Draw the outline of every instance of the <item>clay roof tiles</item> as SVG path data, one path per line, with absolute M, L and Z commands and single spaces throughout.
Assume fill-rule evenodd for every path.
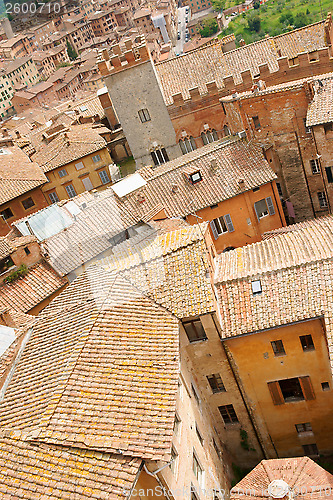
M 174 160 L 168 162 L 156 168 L 150 167 L 143 167 L 137 172 L 148 182 L 145 186 L 122 198 L 120 204 L 129 211 L 134 214 L 142 216 L 159 204 L 163 206 L 168 217 L 183 217 L 195 211 L 231 198 L 241 193 L 239 181 L 244 180 L 243 190 L 248 190 L 272 181 L 277 177 L 268 164 L 259 148 L 232 139 L 230 140 L 219 140 Z M 200 171 L 203 180 L 193 185 L 184 173 Z M 211 161 L 216 162 L 216 167 L 211 168 Z
M 38 322 L 34 327 L 26 347 L 21 356 L 0 408 L 1 429 L 21 431 L 16 435 L 22 440 L 30 440 L 106 453 L 117 453 L 135 458 L 148 458 L 168 461 L 170 457 L 178 379 L 178 321 L 170 314 L 143 296 L 121 277 L 104 271 L 96 266 L 92 266 L 87 273 L 79 277 L 65 292 L 65 300 L 61 305 L 61 298 L 57 301 L 58 307 L 62 307 L 57 315 L 52 303 L 49 311 L 45 309 Z
M 206 250 L 204 238 L 204 234 L 208 226 L 206 222 L 198 225 L 177 228 L 169 232 L 151 232 L 124 242 L 114 247 L 112 254 L 101 261 L 101 265 L 109 269 L 115 269 L 121 272 L 122 276 L 143 293 L 175 315 L 179 318 L 184 318 L 212 312 L 216 310 L 210 279 L 207 273 L 209 266 L 206 255 Z
M 307 114 L 306 123 L 307 126 L 313 126 L 321 124 L 329 123 L 333 121 L 333 79 L 331 74 L 329 78 L 325 78 L 325 76 L 317 78 L 314 86 L 315 92 L 314 97 L 312 101 L 309 105 Z
M 324 318 L 331 360 L 333 370 L 333 300 L 332 296 L 333 278 L 333 217 L 330 216 L 300 229 L 275 236 L 260 242 L 253 244 L 219 255 L 216 260 L 215 282 L 220 306 L 222 336 L 231 336 L 258 331 L 312 318 L 320 317 Z M 262 293 L 253 294 L 251 281 L 260 280 Z
M 332 497 L 333 476 L 308 457 L 291 458 L 263 460 L 235 486 L 231 489 L 230 496 L 230 500 L 239 500 L 245 497 L 250 499 L 265 499 L 269 497 L 269 485 L 276 480 L 284 481 L 290 487 L 291 496 L 301 496 L 303 500 L 318 499 L 326 491 L 328 499 Z
M 37 163 L 30 161 L 29 157 L 17 146 L 3 148 L 1 149 L 2 153 L 0 155 L 0 205 L 5 203 L 46 183 L 47 179 L 37 164 Z
M 49 143 L 48 145 L 43 147 L 30 158 L 39 164 L 41 168 L 44 172 L 48 172 L 54 169 L 80 159 L 85 156 L 105 148 L 106 144 L 105 140 L 100 136 L 99 132 L 105 130 L 103 129 L 77 126 L 69 130 L 66 134 L 62 134 Z
M 0 286 L 0 309 L 9 307 L 16 310 L 26 313 L 31 310 L 57 291 L 59 291 L 67 284 L 67 280 L 59 276 L 50 265 L 42 261 L 29 268 L 28 273 L 11 283 L 2 283 Z
M 261 64 L 267 63 L 270 71 L 273 72 L 279 69 L 278 58 L 285 56 L 289 58 L 294 57 L 301 52 L 317 50 L 326 46 L 324 28 L 324 22 L 320 22 L 276 37 L 267 38 L 225 53 L 222 52 L 222 41 L 194 50 L 183 55 L 162 62 L 156 65 L 156 69 L 161 82 L 164 96 L 167 106 L 173 102 L 172 96 L 180 92 L 185 100 L 190 98 L 189 89 L 198 87 L 200 93 L 207 93 L 206 83 L 215 81 L 219 89 L 224 87 L 223 79 L 232 75 L 236 84 L 241 82 L 241 72 L 250 70 L 253 76 L 259 74 L 259 68 Z

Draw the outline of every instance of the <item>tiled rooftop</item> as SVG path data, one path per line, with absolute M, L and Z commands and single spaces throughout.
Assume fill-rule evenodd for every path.
M 217 141 L 155 168 L 151 167 L 143 167 L 138 171 L 147 182 L 146 185 L 121 199 L 121 204 L 134 214 L 142 216 L 159 204 L 164 208 L 168 217 L 183 217 L 195 211 L 231 198 L 245 191 L 272 181 L 277 177 L 268 164 L 260 149 L 244 142 L 231 139 Z M 184 174 L 200 170 L 202 177 L 202 181 L 192 185 Z M 244 185 L 241 190 L 239 180 L 244 180 Z M 212 170 L 211 161 L 217 163 Z
M 220 307 L 222 334 L 227 337 L 261 330 L 317 317 L 324 317 L 329 350 L 333 368 L 333 299 L 332 295 L 333 281 L 333 216 L 316 220 L 313 226 L 309 223 L 306 227 L 272 237 L 261 242 L 250 245 L 219 255 L 216 259 L 216 268 L 215 281 Z M 260 280 L 262 292 L 253 295 L 251 282 L 255 280 Z
M 131 457 L 170 461 L 176 398 L 178 383 L 178 321 L 169 313 L 142 295 L 118 275 L 103 270 L 96 265 L 91 267 L 50 304 L 42 313 L 32 332 L 14 372 L 0 407 L 0 420 L 3 431 L 17 430 L 16 439 L 65 446 L 67 452 L 72 453 L 68 446 L 89 450 L 88 457 L 96 451 L 114 453 Z M 105 478 L 95 474 L 100 481 L 108 483 Z
M 75 220 L 71 226 L 49 238 L 44 243 L 44 247 L 48 252 L 51 265 L 62 275 L 67 274 L 72 271 L 95 258 L 114 245 L 113 237 L 131 227 L 140 221 L 140 217 L 136 217 L 119 205 L 119 201 L 115 197 L 112 191 L 105 190 L 86 202 L 86 207 L 76 216 Z
M 0 309 L 9 307 L 22 312 L 27 313 L 44 300 L 54 293 L 58 291 L 66 285 L 67 281 L 59 276 L 50 265 L 42 261 L 29 268 L 28 274 L 9 284 L 4 283 L 0 285 Z
M 75 448 L 64 448 L 60 446 L 29 443 L 19 438 L 13 433 L 0 433 L 0 496 L 4 499 L 24 498 L 34 500 L 40 499 L 47 500 L 68 500 L 72 498 L 76 500 L 107 499 L 111 500 L 126 499 L 134 483 L 141 464 L 141 460 L 112 454 Z
M 331 74 L 329 78 L 321 77 L 317 78 L 314 86 L 315 90 L 315 94 L 313 99 L 308 108 L 306 123 L 307 126 L 315 126 L 315 125 L 328 123 L 333 121 L 333 75 Z
M 207 229 L 207 222 L 203 224 L 179 228 L 169 232 L 157 233 L 151 233 L 146 237 L 140 235 L 132 240 L 128 240 L 114 247 L 112 255 L 102 260 L 101 265 L 110 270 L 117 269 L 133 285 L 153 300 L 180 318 L 195 316 L 212 312 L 216 309 L 210 279 L 207 273 L 209 267 L 206 254 L 206 249 L 203 235 Z
M 224 88 L 223 79 L 232 75 L 236 83 L 241 83 L 241 71 L 250 70 L 253 76 L 259 74 L 259 65 L 267 63 L 271 72 L 278 70 L 278 58 L 285 56 L 289 58 L 294 57 L 299 53 L 307 51 L 313 51 L 326 46 L 323 21 L 276 37 L 267 38 L 226 53 L 222 53 L 221 41 L 211 45 L 191 51 L 180 57 L 176 57 L 160 63 L 155 66 L 161 82 L 167 106 L 172 103 L 172 96 L 180 92 L 185 100 L 190 98 L 189 89 L 198 87 L 201 94 L 207 92 L 206 84 L 215 80 L 218 88 Z
M 30 161 L 29 157 L 17 146 L 8 147 L 2 148 L 3 153 L 0 156 L 0 205 L 5 203 L 37 187 L 41 186 L 47 182 L 47 180 L 44 174 L 37 164 L 37 163 Z
M 65 165 L 92 153 L 96 152 L 106 147 L 106 143 L 99 133 L 109 130 L 105 128 L 95 128 L 84 126 L 76 126 L 64 134 L 62 134 L 48 144 L 43 146 L 36 154 L 32 155 L 31 159 L 39 164 L 44 172 L 48 172 L 63 165 Z
M 327 491 L 328 498 L 332 498 L 333 476 L 308 457 L 263 460 L 249 473 L 238 483 L 231 489 L 230 496 L 230 500 L 240 500 L 245 498 L 254 499 L 265 499 L 269 497 L 268 490 L 270 484 L 276 480 L 283 480 L 290 488 L 292 497 L 297 494 L 304 500 L 319 499 L 323 491 Z

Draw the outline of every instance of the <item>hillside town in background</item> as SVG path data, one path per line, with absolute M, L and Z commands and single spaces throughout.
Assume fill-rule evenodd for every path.
M 200 38 L 201 21 L 213 12 L 210 0 L 141 0 L 78 0 L 72 4 L 51 1 L 43 12 L 2 18 L 0 31 L 0 499 L 56 500 L 120 499 L 206 500 L 333 499 L 333 56 L 333 24 L 331 12 L 319 22 L 246 45 L 243 39 L 237 49 L 235 35 Z M 220 30 L 226 25 L 226 11 L 215 14 Z M 249 0 L 233 9 L 237 13 L 254 7 Z

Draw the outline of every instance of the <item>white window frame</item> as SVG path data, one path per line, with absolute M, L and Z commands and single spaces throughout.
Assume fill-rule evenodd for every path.
M 58 171 L 59 178 L 62 178 L 68 175 L 67 170 L 64 168 Z
M 273 202 L 272 197 L 269 196 L 269 197 L 258 200 L 254 203 L 254 208 L 259 222 L 262 218 L 273 215 L 275 214 L 275 210 Z M 256 205 L 263 201 L 265 201 L 267 209 L 267 213 L 266 213 L 263 215 L 259 215 Z
M 92 156 L 92 161 L 95 163 L 97 163 L 101 161 L 101 158 L 99 154 L 95 154 L 97 155 Z
M 313 175 L 320 173 L 320 166 L 319 159 L 315 158 L 317 159 L 311 159 L 310 162 L 311 171 Z
M 72 184 L 68 184 L 70 185 L 65 186 L 65 189 L 69 197 L 72 198 L 76 196 L 77 196 L 77 194 L 73 185 Z
M 141 123 L 145 123 L 149 121 L 151 121 L 150 113 L 149 113 L 148 109 L 144 108 L 138 111 L 138 114 L 141 121 Z
M 211 221 L 210 222 L 210 226 L 212 230 L 214 238 L 216 239 L 220 236 L 227 233 L 228 232 L 233 232 L 234 228 L 230 214 L 226 214 L 226 215 L 216 218 Z M 226 228 L 226 230 L 224 230 L 222 224 L 221 225 L 221 220 L 222 220 Z
M 103 185 L 104 185 L 110 182 L 110 178 L 106 170 L 101 170 L 103 171 L 98 172 L 100 179 Z M 104 181 L 103 179 L 104 176 Z
M 317 194 L 320 207 L 324 209 L 328 207 L 328 204 L 325 192 L 324 191 L 322 192 L 318 192 Z
M 60 201 L 58 195 L 56 191 L 55 191 L 48 193 L 48 196 L 52 204 L 56 203 Z M 57 199 L 54 198 L 56 197 Z

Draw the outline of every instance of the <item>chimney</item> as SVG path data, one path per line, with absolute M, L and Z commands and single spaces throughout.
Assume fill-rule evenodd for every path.
M 241 47 L 245 46 L 246 44 L 244 39 L 241 39 L 240 42 L 239 41 Z
M 16 324 L 11 314 L 9 309 L 6 309 L 0 312 L 0 325 L 9 327 L 14 328 L 16 327 Z
M 5 128 L 3 128 L 2 133 L 3 137 L 9 137 L 9 133 L 7 129 Z
M 17 139 L 21 138 L 21 135 L 19 131 L 17 130 L 15 131 L 16 137 Z

